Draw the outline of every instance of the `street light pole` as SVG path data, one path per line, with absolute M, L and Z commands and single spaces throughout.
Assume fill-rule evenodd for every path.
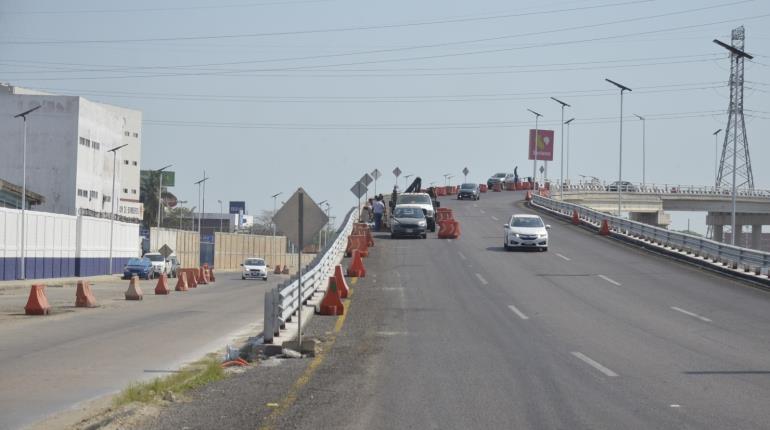
M 218 200 L 220 199 L 217 200 L 220 206 L 220 232 L 223 232 L 223 211 L 222 200 Z
M 538 124 L 539 118 L 543 115 L 530 109 L 526 109 L 535 115 L 535 137 L 534 146 L 533 169 L 533 188 L 537 181 L 537 169 L 538 149 L 538 145 L 539 131 Z
M 163 171 L 172 166 L 173 165 L 168 165 L 155 171 L 159 176 L 159 183 L 158 206 L 158 214 L 157 227 L 159 230 L 161 225 L 162 207 L 162 189 Z
M 201 185 L 203 185 L 204 193 L 204 199 L 205 197 L 205 183 L 209 178 L 205 176 L 205 170 L 204 172 L 204 177 L 200 180 L 194 183 L 194 184 L 198 185 L 198 203 L 200 207 L 201 205 Z M 198 231 L 199 237 L 201 233 L 201 229 L 202 215 L 203 213 L 201 208 L 201 210 L 199 210 L 198 223 Z
M 560 172 L 560 178 L 559 185 L 560 195 L 560 199 L 563 200 L 564 173 L 564 107 L 571 107 L 570 105 L 554 97 L 550 98 L 555 101 L 561 105 L 561 149 Z
M 110 229 L 109 263 L 108 267 L 109 269 L 108 275 L 113 275 L 113 243 L 114 229 L 115 207 L 115 198 L 116 166 L 116 154 L 118 150 L 128 145 L 129 144 L 124 144 L 107 151 L 113 153 L 113 174 L 112 183 L 111 206 Z
M 277 202 L 277 197 L 281 195 L 282 191 L 271 196 L 273 198 L 274 202 L 272 216 L 271 214 L 272 233 L 273 239 L 272 237 L 273 247 L 272 245 L 273 254 L 272 263 L 275 264 L 276 257 L 276 244 L 275 240 L 276 238 L 276 227 L 275 223 L 274 218 L 276 214 Z
M 623 96 L 625 91 L 632 91 L 631 89 L 623 85 L 609 79 L 604 79 L 608 82 L 614 85 L 620 89 L 620 134 L 619 145 L 619 174 L 617 187 L 618 191 L 618 217 L 622 216 L 621 215 L 622 201 L 622 195 L 621 191 L 622 187 L 622 152 L 623 144 L 622 146 L 623 138 Z
M 14 116 L 14 118 L 23 118 L 23 138 L 22 171 L 22 200 L 21 204 L 22 208 L 21 225 L 21 254 L 20 279 L 22 280 L 26 279 L 25 266 L 25 261 L 26 255 L 25 251 L 26 242 L 25 231 L 26 199 L 26 169 L 27 125 L 27 115 L 41 108 L 43 106 L 39 105 L 35 107 Z
M 638 114 L 633 114 L 642 121 L 643 126 L 642 131 L 643 131 L 642 142 L 642 150 L 643 154 L 642 163 L 643 170 L 642 181 L 642 186 L 646 186 L 646 119 Z
M 718 135 L 722 130 L 721 128 L 712 133 L 715 138 L 715 156 L 714 161 L 715 169 L 715 189 L 720 185 L 716 182 L 718 178 Z
M 566 166 L 566 176 L 568 182 L 571 179 L 569 171 L 570 157 L 571 132 L 570 125 L 575 119 L 574 117 L 563 123 L 567 125 L 567 142 L 566 149 L 567 153 Z

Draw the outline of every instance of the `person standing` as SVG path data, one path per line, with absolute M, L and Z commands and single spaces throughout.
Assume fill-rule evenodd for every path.
M 385 209 L 385 206 L 382 198 L 378 197 L 373 204 L 373 209 L 375 228 L 374 226 L 375 231 L 380 231 L 382 224 L 382 220 Z

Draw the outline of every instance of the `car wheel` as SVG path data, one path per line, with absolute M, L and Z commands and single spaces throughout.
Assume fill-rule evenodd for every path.
M 546 252 L 548 249 L 548 247 L 542 247 L 540 248 L 541 252 Z
M 423 233 L 421 237 L 423 239 L 427 239 L 427 233 Z
M 269 280 L 267 279 L 269 278 L 265 277 L 264 276 L 263 281 L 267 282 Z
M 510 249 L 510 247 L 507 242 L 505 242 L 503 247 L 505 251 L 509 251 Z

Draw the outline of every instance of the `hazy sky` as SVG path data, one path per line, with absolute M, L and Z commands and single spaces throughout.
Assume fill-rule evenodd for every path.
M 207 208 L 218 210 L 217 200 L 246 200 L 249 213 L 272 208 L 271 194 L 304 186 L 316 201 L 329 200 L 337 217 L 355 202 L 349 188 L 364 173 L 377 168 L 384 173 L 377 191 L 387 191 L 393 186 L 392 168 L 422 176 L 425 183 L 443 183 L 445 172 L 457 175 L 466 166 L 472 171 L 468 180 L 482 181 L 495 171 L 512 171 L 518 164 L 520 176 L 529 176 L 533 164 L 526 160 L 527 131 L 535 122 L 527 107 L 542 113 L 541 127 L 556 129 L 557 159 L 549 165 L 549 177 L 558 178 L 560 108 L 550 95 L 571 104 L 565 118 L 577 117 L 572 126 L 570 176 L 591 175 L 610 181 L 617 179 L 619 92 L 603 80 L 608 77 L 634 89 L 625 96 L 624 179 L 641 182 L 641 124 L 632 114 L 647 116 L 647 182 L 712 185 L 714 181 L 714 131 L 727 125 L 729 60 L 726 51 L 711 42 L 716 37 L 728 43 L 731 28 L 746 26 L 746 48 L 756 59 L 746 64 L 746 120 L 756 187 L 770 189 L 769 148 L 764 137 L 770 135 L 770 1 L 583 0 L 577 1 L 446 1 L 261 0 L 135 1 L 129 2 L 28 0 L 0 2 L 0 81 L 57 93 L 82 95 L 91 99 L 141 110 L 144 114 L 142 168 L 156 168 L 173 162 L 178 177 L 174 192 L 183 200 L 196 201 L 198 189 L 192 184 L 207 170 Z

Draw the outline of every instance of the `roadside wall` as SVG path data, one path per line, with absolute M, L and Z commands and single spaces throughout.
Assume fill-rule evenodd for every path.
M 249 257 L 257 257 L 264 258 L 268 267 L 273 268 L 277 264 L 288 265 L 292 273 L 297 270 L 297 254 L 286 254 L 287 240 L 285 236 L 276 236 L 274 240 L 273 236 L 251 235 L 215 232 L 214 267 L 221 270 L 228 270 L 239 269 L 242 262 Z M 306 265 L 314 258 L 315 254 L 303 255 L 303 261 Z
M 198 267 L 200 259 L 200 240 L 197 232 L 164 228 L 158 229 L 154 227 L 150 229 L 150 251 L 155 252 L 164 245 L 168 245 L 172 249 L 179 260 L 182 267 Z

